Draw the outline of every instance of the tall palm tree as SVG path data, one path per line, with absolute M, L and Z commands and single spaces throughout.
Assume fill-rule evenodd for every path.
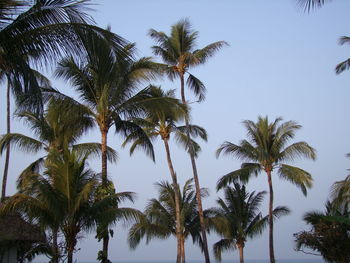
M 285 164 L 289 161 L 293 161 L 296 158 L 302 157 L 314 160 L 316 156 L 315 150 L 305 142 L 298 142 L 287 145 L 290 140 L 294 138 L 295 132 L 302 127 L 293 121 L 288 121 L 281 124 L 282 119 L 278 118 L 270 123 L 267 117 L 259 117 L 256 123 L 249 120 L 242 122 L 247 130 L 248 140 L 243 140 L 237 145 L 227 141 L 222 144 L 216 151 L 217 158 L 221 154 L 234 156 L 240 160 L 245 161 L 238 170 L 228 173 L 218 180 L 217 188 L 219 189 L 238 179 L 247 182 L 252 175 L 257 175 L 264 171 L 267 175 L 269 190 L 269 246 L 270 262 L 274 263 L 275 261 L 273 242 L 273 205 L 274 197 L 272 179 L 272 172 L 276 170 L 280 178 L 289 181 L 299 187 L 306 196 L 308 188 L 312 187 L 312 178 L 309 173 L 297 167 Z
M 212 208 L 207 210 L 210 219 L 210 223 L 216 232 L 223 237 L 220 241 L 216 242 L 213 246 L 215 256 L 217 260 L 221 261 L 221 254 L 223 250 L 238 249 L 239 251 L 240 263 L 244 263 L 244 248 L 248 238 L 253 238 L 258 235 L 261 235 L 268 222 L 268 216 L 263 217 L 259 209 L 266 191 L 259 192 L 255 194 L 255 190 L 251 193 L 247 192 L 245 186 L 235 182 L 233 187 L 228 187 L 224 188 L 224 199 L 219 198 L 217 201 L 218 207 Z M 286 207 L 277 207 L 273 212 L 274 216 L 277 217 L 290 212 Z
M 177 126 L 177 122 L 183 121 L 187 113 L 186 108 L 182 107 L 185 106 L 179 102 L 179 105 L 174 104 L 170 107 L 164 109 L 148 112 L 146 119 L 136 119 L 133 121 L 145 129 L 147 136 L 152 140 L 158 137 L 163 141 L 165 149 L 169 171 L 172 179 L 172 183 L 175 190 L 174 192 L 175 196 L 176 234 L 178 245 L 177 262 L 181 263 L 181 237 L 180 230 L 181 232 L 180 219 L 181 214 L 180 211 L 180 190 L 178 186 L 177 177 L 172 161 L 170 152 L 169 141 L 172 133 L 174 134 L 176 140 L 188 149 L 188 138 L 186 132 L 186 126 Z M 195 137 L 199 136 L 206 141 L 207 137 L 206 131 L 201 127 L 194 125 L 189 125 L 191 137 Z M 140 141 L 138 137 L 134 138 L 131 134 L 124 143 L 124 146 L 129 140 L 135 139 L 135 140 L 131 147 L 130 152 L 133 153 Z M 159 88 L 159 97 L 174 97 L 174 91 L 172 90 L 165 93 Z M 192 141 L 196 149 L 196 153 L 200 150 L 200 146 L 196 142 Z
M 175 190 L 174 186 L 166 182 L 161 182 L 156 184 L 159 190 L 159 195 L 158 199 L 151 199 L 147 205 L 143 215 L 138 220 L 129 230 L 128 239 L 129 244 L 132 249 L 135 249 L 142 239 L 145 238 L 147 243 L 153 239 L 166 239 L 173 235 L 177 237 L 175 203 Z M 182 188 L 182 194 L 180 191 L 180 205 L 181 219 L 180 223 L 181 229 L 180 235 L 181 241 L 181 254 L 182 262 L 185 262 L 185 240 L 191 235 L 194 242 L 202 243 L 199 236 L 200 229 L 197 210 L 197 203 L 192 183 L 194 179 L 189 179 Z M 201 193 L 202 197 L 209 195 L 205 189 L 201 189 Z
M 167 35 L 163 32 L 157 31 L 153 29 L 149 30 L 149 34 L 156 42 L 158 44 L 152 47 L 154 54 L 161 57 L 163 61 L 167 64 L 164 70 L 171 81 L 179 77 L 180 81 L 180 90 L 182 103 L 188 104 L 185 94 L 185 75 L 188 75 L 186 83 L 189 89 L 192 90 L 199 101 L 204 100 L 206 90 L 205 86 L 200 80 L 190 73 L 191 68 L 204 63 L 227 43 L 223 41 L 214 42 L 201 49 L 196 49 L 196 41 L 198 36 L 198 32 L 192 30 L 189 21 L 184 18 L 172 26 L 170 36 Z M 195 150 L 189 139 L 189 153 L 197 192 L 198 210 L 202 229 L 201 231 L 204 244 L 204 251 L 206 263 L 210 262 L 205 228 L 203 211 L 201 198 L 200 197 L 200 186 L 195 158 Z M 189 119 L 185 117 L 185 123 L 188 128 L 189 126 Z M 190 133 L 186 134 L 190 139 Z
M 80 63 L 71 57 L 63 59 L 56 70 L 56 76 L 61 77 L 71 82 L 80 97 L 81 103 L 72 99 L 71 100 L 75 105 L 79 105 L 85 112 L 93 118 L 101 133 L 101 148 L 102 166 L 101 170 L 102 184 L 107 188 L 107 135 L 113 125 L 115 128 L 116 132 L 126 136 L 132 133 L 142 139 L 142 148 L 154 159 L 154 154 L 152 145 L 142 128 L 130 121 L 131 118 L 143 116 L 148 110 L 163 107 L 167 107 L 175 99 L 169 98 L 156 98 L 154 95 L 154 89 L 151 85 L 140 90 L 140 84 L 153 78 L 158 73 L 158 68 L 157 64 L 153 63 L 149 57 L 144 57 L 137 60 L 133 59 L 135 49 L 133 44 L 128 45 L 123 48 L 122 52 L 118 53 L 106 42 L 92 35 L 84 41 L 85 49 L 89 51 L 85 63 Z M 105 263 L 108 259 L 108 235 L 103 240 L 103 252 L 105 256 Z M 57 96 L 63 96 L 63 94 L 56 93 Z
M 114 46 L 115 50 L 120 50 L 122 45 L 126 43 L 124 39 L 108 31 L 95 26 L 91 17 L 86 13 L 88 0 L 75 1 L 67 0 L 58 1 L 44 0 L 22 1 L 6 0 L 0 2 L 0 80 L 7 80 L 7 133 L 10 133 L 10 89 L 14 91 L 17 101 L 17 106 L 31 110 L 36 110 L 41 111 L 43 107 L 43 102 L 41 94 L 40 83 L 36 75 L 36 71 L 32 69 L 32 65 L 43 68 L 50 64 L 63 55 L 72 55 L 82 58 L 87 54 L 82 44 L 82 38 L 87 32 L 92 33 L 101 38 L 108 39 Z M 6 156 L 4 173 L 3 178 L 3 197 L 5 194 L 9 160 L 10 148 L 8 146 Z

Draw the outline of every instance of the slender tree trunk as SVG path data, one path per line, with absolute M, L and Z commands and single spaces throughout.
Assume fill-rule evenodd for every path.
M 101 175 L 102 183 L 104 187 L 107 187 L 107 182 L 108 184 L 107 177 L 107 138 L 108 130 L 104 129 L 106 128 L 101 128 L 101 150 L 102 168 Z
M 191 139 L 189 131 L 189 120 L 187 116 L 186 115 L 185 122 L 187 128 L 186 135 L 188 136 L 189 142 L 189 153 L 191 161 L 194 181 L 195 181 L 196 195 L 196 197 L 198 205 L 198 210 L 201 228 L 201 233 L 203 245 L 203 250 L 205 258 L 205 263 L 210 263 L 210 259 L 209 254 L 206 233 L 206 227 L 205 223 L 201 197 L 200 192 L 200 186 L 198 174 L 196 164 L 194 153 L 191 141 Z M 181 95 L 182 103 L 187 105 L 187 104 L 184 91 L 184 74 L 180 72 L 181 90 Z
M 101 145 L 101 149 L 102 169 L 101 175 L 102 183 L 102 187 L 107 189 L 108 185 L 107 174 L 107 139 L 108 129 L 104 128 L 99 129 L 101 130 L 101 140 L 102 138 Z M 105 234 L 103 238 L 103 247 L 102 249 L 103 253 L 103 257 L 101 261 L 103 263 L 107 263 L 108 261 L 108 252 L 109 240 L 108 227 L 107 225 L 106 229 L 102 230 Z
M 275 263 L 274 247 L 273 243 L 273 199 L 274 199 L 272 183 L 271 170 L 269 170 L 265 172 L 267 172 L 269 188 L 269 247 L 270 263 Z
M 75 246 L 73 241 L 71 240 L 65 240 L 68 241 L 67 248 L 67 263 L 73 263 L 73 256 L 74 248 Z
M 168 141 L 168 138 L 162 138 L 164 142 L 166 153 L 168 165 L 172 179 L 174 188 L 175 190 L 175 198 L 176 228 L 177 248 L 177 261 L 175 262 L 180 263 L 181 261 L 181 232 L 180 211 L 180 205 L 179 186 L 177 181 L 177 177 L 174 169 L 172 163 Z
M 238 249 L 239 251 L 240 263 L 244 263 L 244 243 L 243 245 L 241 244 L 237 244 Z
M 184 239 L 183 234 L 181 240 L 181 244 L 182 250 L 181 248 L 182 263 L 185 263 L 186 259 L 185 261 L 185 237 Z
M 53 235 L 53 257 L 52 262 L 54 263 L 58 263 L 59 261 L 59 257 L 58 240 L 58 231 L 57 229 L 53 229 L 52 233 Z
M 10 144 L 9 144 L 6 149 L 6 152 L 4 170 L 2 184 L 2 190 L 1 197 L 2 201 L 5 197 L 6 195 L 6 188 L 7 184 L 8 172 L 10 157 Z M 10 118 L 11 114 L 10 109 L 10 88 L 11 90 L 10 81 L 8 77 L 7 80 L 7 98 L 6 96 L 7 102 L 7 134 L 10 134 Z

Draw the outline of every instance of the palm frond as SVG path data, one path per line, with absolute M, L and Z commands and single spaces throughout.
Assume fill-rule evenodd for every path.
M 260 173 L 262 168 L 261 168 L 260 164 L 256 163 L 243 163 L 241 168 L 237 170 L 231 172 L 223 176 L 218 180 L 216 188 L 219 190 L 228 185 L 231 183 L 238 182 L 236 181 L 247 182 L 253 175 L 257 176 L 259 172 Z
M 283 165 L 282 163 L 278 169 L 278 173 L 280 177 L 294 184 L 301 189 L 304 195 L 306 196 L 307 194 L 307 188 L 311 188 L 312 184 L 312 179 L 311 175 L 307 172 L 297 167 L 292 166 L 284 164 Z
M 205 99 L 206 88 L 204 84 L 197 78 L 193 75 L 192 74 L 188 74 L 188 77 L 186 83 L 187 85 L 193 92 L 198 99 L 198 102 L 204 101 Z
M 21 134 L 15 133 L 10 133 L 12 134 L 7 134 L 2 136 L 0 140 L 0 153 L 2 154 L 3 152 L 9 145 L 22 151 L 30 153 L 36 153 L 45 147 L 48 147 L 45 144 L 35 139 Z

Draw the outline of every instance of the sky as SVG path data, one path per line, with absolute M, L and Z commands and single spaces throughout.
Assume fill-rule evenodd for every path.
M 307 228 L 302 219 L 303 213 L 313 210 L 323 210 L 332 183 L 345 178 L 350 162 L 344 155 L 350 151 L 350 145 L 348 137 L 350 133 L 348 101 L 350 97 L 350 71 L 336 75 L 334 69 L 338 63 L 350 57 L 350 46 L 339 46 L 339 36 L 350 35 L 349 20 L 350 2 L 345 0 L 333 1 L 308 14 L 299 9 L 296 0 L 251 0 L 247 1 L 229 0 L 179 0 L 175 1 L 161 0 L 131 0 L 127 1 L 95 0 L 91 14 L 100 27 L 111 26 L 111 30 L 128 40 L 136 43 L 139 56 L 152 56 L 152 40 L 147 34 L 150 28 L 169 33 L 171 25 L 184 18 L 188 18 L 194 29 L 199 32 L 198 48 L 219 40 L 226 40 L 230 46 L 225 47 L 206 63 L 191 71 L 207 86 L 207 98 L 203 103 L 192 103 L 192 122 L 206 128 L 209 136 L 207 143 L 201 141 L 202 151 L 197 161 L 201 186 L 209 189 L 211 196 L 203 200 L 204 209 L 215 206 L 215 200 L 223 194 L 215 190 L 216 181 L 223 175 L 240 167 L 240 162 L 229 157 L 215 158 L 215 151 L 225 140 L 236 144 L 247 136 L 242 124 L 243 120 L 257 120 L 257 116 L 267 116 L 272 120 L 277 117 L 282 117 L 284 121 L 295 120 L 303 127 L 296 134 L 295 141 L 306 141 L 317 150 L 317 161 L 297 160 L 293 164 L 310 172 L 315 180 L 313 186 L 305 198 L 299 189 L 274 175 L 275 205 L 286 205 L 292 210 L 291 214 L 278 220 L 275 224 L 275 254 L 277 259 L 310 258 L 310 256 L 294 250 L 293 234 Z M 118 163 L 109 165 L 109 175 L 113 180 L 118 191 L 132 191 L 138 193 L 135 204 L 128 203 L 124 205 L 143 210 L 149 198 L 158 197 L 153 183 L 163 180 L 170 180 L 163 145 L 159 142 L 155 144 L 156 158 L 155 164 L 140 151 L 130 157 L 127 149 L 121 149 L 122 140 L 112 132 L 108 136 L 109 145 L 119 151 Z M 117 223 L 114 237 L 110 244 L 110 259 L 115 260 L 151 260 L 176 259 L 176 240 L 153 241 L 146 245 L 143 241 L 136 250 L 130 251 L 126 241 L 128 226 Z M 186 153 L 174 144 L 170 144 L 175 169 L 181 185 L 192 176 L 190 161 Z M 19 172 L 38 156 L 12 151 L 8 189 L 9 194 L 15 193 L 15 181 Z M 268 259 L 268 230 L 262 236 L 247 242 L 245 252 L 246 259 Z M 77 246 L 82 249 L 76 255 L 77 261 L 94 260 L 101 244 L 95 241 L 93 233 L 82 238 Z M 268 190 L 266 176 L 262 174 L 257 178 L 252 179 L 247 186 L 250 191 Z M 187 259 L 202 259 L 201 251 L 188 240 L 186 246 Z M 163 79 L 154 82 L 166 89 L 176 89 L 179 96 L 179 82 Z M 64 81 L 53 80 L 55 88 L 72 95 L 72 89 Z M 0 89 L 0 95 L 2 99 L 0 121 L 5 124 L 5 89 Z M 24 125 L 14 119 L 13 132 L 28 133 Z M 85 141 L 100 141 L 99 133 L 95 130 L 86 135 Z M 233 251 L 223 254 L 224 259 L 238 259 L 238 253 Z M 100 169 L 99 160 L 90 161 L 90 167 L 96 171 Z M 209 238 L 209 247 L 218 240 L 218 236 L 211 234 Z M 267 195 L 261 207 L 262 213 L 267 214 Z M 0 128 L 1 135 L 6 132 L 3 124 Z M 3 156 L 0 164 L 3 171 Z

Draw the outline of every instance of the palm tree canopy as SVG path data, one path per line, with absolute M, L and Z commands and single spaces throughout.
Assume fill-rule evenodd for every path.
M 216 231 L 219 235 L 223 237 L 220 241 L 216 242 L 213 246 L 215 257 L 219 260 L 221 260 L 221 253 L 226 250 L 235 249 L 237 245 L 244 246 L 248 238 L 253 238 L 258 235 L 261 235 L 268 222 L 268 216 L 263 217 L 259 209 L 264 196 L 267 193 L 264 191 L 256 193 L 254 191 L 250 193 L 247 191 L 245 186 L 236 182 L 232 187 L 224 187 L 224 199 L 220 198 L 217 201 L 218 207 L 208 209 L 206 212 L 209 218 L 209 226 Z M 285 207 L 277 207 L 274 211 L 274 217 L 276 218 L 289 213 L 289 209 Z
M 139 218 L 137 223 L 136 223 L 130 228 L 128 236 L 128 241 L 131 248 L 135 249 L 142 239 L 146 237 L 146 244 L 153 239 L 165 239 L 172 235 L 176 235 L 175 212 L 175 190 L 173 186 L 167 182 L 156 183 L 159 193 L 158 199 L 151 199 L 148 203 L 144 212 L 144 215 Z M 182 235 L 187 238 L 190 234 L 195 242 L 200 242 L 199 233 L 200 230 L 199 225 L 199 220 L 197 210 L 197 203 L 192 183 L 192 178 L 185 183 L 180 194 L 181 228 Z M 201 195 L 204 197 L 208 195 L 207 189 L 202 189 Z
M 139 84 L 143 84 L 154 78 L 158 74 L 159 65 L 155 63 L 148 57 L 144 57 L 137 60 L 132 59 L 135 50 L 133 43 L 124 47 L 122 54 L 111 49 L 108 43 L 102 42 L 98 39 L 94 38 L 85 44 L 89 50 L 89 56 L 84 64 L 79 62 L 70 57 L 62 60 L 59 65 L 56 71 L 56 76 L 69 80 L 77 91 L 84 104 L 85 111 L 92 116 L 101 131 L 108 131 L 110 127 L 115 126 L 117 132 L 124 136 L 132 134 L 137 137 L 142 141 L 141 145 L 145 152 L 154 159 L 154 154 L 152 144 L 141 127 L 131 120 L 139 117 L 144 118 L 150 112 L 169 107 L 169 103 L 176 104 L 177 100 L 171 97 L 159 96 L 159 89 L 150 85 L 142 89 Z M 62 94 L 57 94 L 57 96 L 62 96 Z M 72 103 L 79 104 L 75 101 Z
M 165 92 L 161 89 L 155 87 L 155 93 L 158 93 L 159 98 L 169 98 L 173 99 L 173 103 L 169 103 L 168 107 L 148 111 L 145 118 L 135 118 L 131 121 L 143 128 L 147 135 L 152 141 L 158 137 L 159 137 L 163 140 L 169 140 L 173 134 L 177 143 L 182 146 L 188 151 L 189 143 L 189 139 L 187 135 L 187 130 L 186 126 L 179 126 L 178 123 L 184 120 L 188 113 L 187 107 L 174 97 L 174 91 L 172 90 Z M 189 125 L 189 133 L 191 136 L 191 141 L 197 155 L 201 149 L 198 143 L 193 140 L 193 138 L 199 137 L 207 142 L 207 134 L 204 128 L 197 125 Z M 135 136 L 134 134 L 130 134 L 126 139 L 123 144 L 124 147 L 128 142 L 132 142 L 130 150 L 130 154 L 133 154 L 135 150 L 142 142 L 139 137 Z
M 21 90 L 17 89 L 16 95 L 23 95 L 16 98 L 20 100 L 19 105 L 29 107 L 32 111 L 36 106 L 36 110 L 41 111 L 43 106 L 41 99 L 40 83 L 32 70 L 33 65 L 40 68 L 44 68 L 50 65 L 54 65 L 55 60 L 64 55 L 73 55 L 78 58 L 83 59 L 87 53 L 82 40 L 92 34 L 102 39 L 108 39 L 113 45 L 116 50 L 120 50 L 122 46 L 126 44 L 125 40 L 109 31 L 95 26 L 91 16 L 87 14 L 88 9 L 88 0 L 74 1 L 69 0 L 55 1 L 48 0 L 22 1 L 17 1 L 7 0 L 0 3 L 0 70 L 11 84 L 15 83 L 20 84 Z
M 156 56 L 160 56 L 167 65 L 163 67 L 164 71 L 172 81 L 180 75 L 188 73 L 187 86 L 193 91 L 196 96 L 201 102 L 205 97 L 206 89 L 203 83 L 188 71 L 193 67 L 205 63 L 207 59 L 213 56 L 219 49 L 228 44 L 224 41 L 219 41 L 210 44 L 201 49 L 196 49 L 198 35 L 197 31 L 192 30 L 190 22 L 186 19 L 182 19 L 171 27 L 171 32 L 169 36 L 166 33 L 152 29 L 149 32 L 150 37 L 154 39 L 157 44 L 158 45 L 152 46 L 153 52 Z
M 101 154 L 99 143 L 85 143 L 77 144 L 78 139 L 93 125 L 93 121 L 90 116 L 65 100 L 61 100 L 51 99 L 47 107 L 46 111 L 42 114 L 35 112 L 26 111 L 17 113 L 17 116 L 25 122 L 35 137 L 17 133 L 12 133 L 4 135 L 0 138 L 0 150 L 1 154 L 6 148 L 8 144 L 22 151 L 33 153 L 37 153 L 42 150 L 45 151 L 48 157 L 51 150 L 61 151 L 66 147 L 70 147 L 76 151 L 86 154 L 88 153 L 97 156 Z M 44 159 L 40 158 L 30 165 L 23 171 L 22 175 L 35 171 L 38 172 L 38 169 Z M 108 160 L 114 162 L 117 158 L 117 153 L 112 149 L 108 147 Z M 62 107 L 64 107 L 65 111 L 61 111 Z
M 295 132 L 302 127 L 293 121 L 281 123 L 282 119 L 278 118 L 269 123 L 268 117 L 259 117 L 256 123 L 249 120 L 244 121 L 243 123 L 247 131 L 248 140 L 243 140 L 237 145 L 227 141 L 222 144 L 216 151 L 217 158 L 222 154 L 227 155 L 231 155 L 244 162 L 239 170 L 234 171 L 224 176 L 218 181 L 217 188 L 219 189 L 223 187 L 237 179 L 239 179 L 245 182 L 253 175 L 257 175 L 262 171 L 271 172 L 276 169 L 280 178 L 290 181 L 297 186 L 306 194 L 306 189 L 312 187 L 312 178 L 309 173 L 297 167 L 292 166 L 285 163 L 302 157 L 315 160 L 316 156 L 315 150 L 305 142 L 297 142 L 287 145 L 295 137 Z

